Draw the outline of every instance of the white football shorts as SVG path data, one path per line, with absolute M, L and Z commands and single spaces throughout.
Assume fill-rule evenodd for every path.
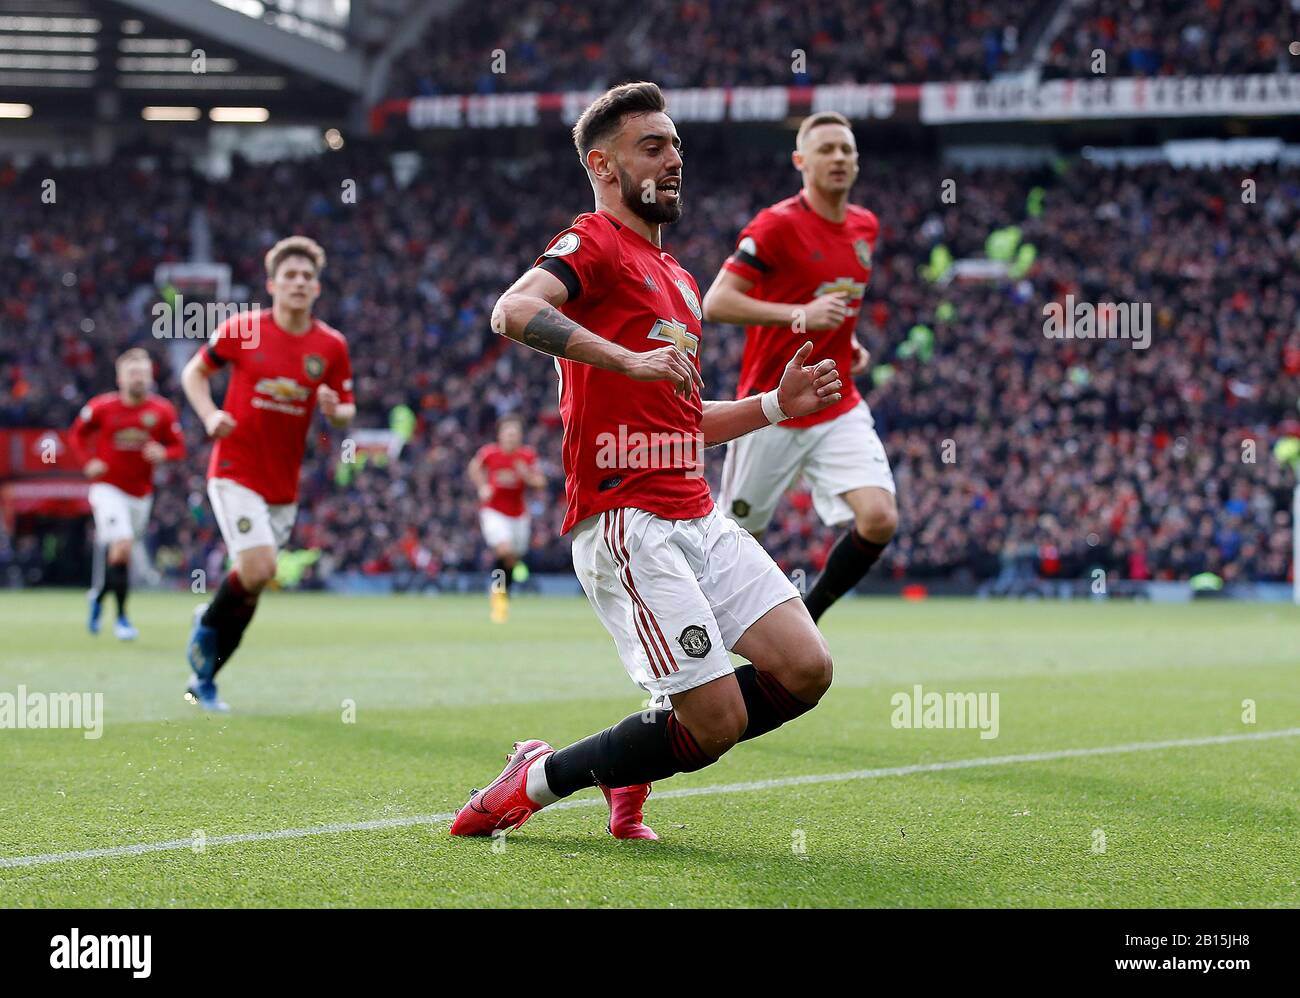
M 728 652 L 753 623 L 777 605 L 800 596 L 759 542 L 716 509 L 697 519 L 669 520 L 635 508 L 623 508 L 588 517 L 573 528 L 572 549 L 575 571 L 602 624 L 614 639 L 621 660 L 633 682 L 651 694 L 653 703 L 667 708 L 671 694 L 690 690 L 734 671 Z
M 724 512 L 744 528 L 755 533 L 765 530 L 780 500 L 801 474 L 810 488 L 818 517 L 829 527 L 852 521 L 854 512 L 842 497 L 843 493 L 862 487 L 876 487 L 895 494 L 895 485 L 889 462 L 866 401 L 831 420 L 810 427 L 790 429 L 779 424 L 765 427 L 728 443 L 718 503 Z
M 92 509 L 97 544 L 110 544 L 124 540 L 139 540 L 144 537 L 152 505 L 152 495 L 139 497 L 128 494 L 116 486 L 105 482 L 91 483 L 88 492 L 88 500 Z
M 525 555 L 530 548 L 531 534 L 530 517 L 526 514 L 516 517 L 510 517 L 491 507 L 482 507 L 480 511 L 480 525 L 486 545 L 494 549 L 503 543 L 507 544 L 516 555 Z
M 231 558 L 242 551 L 259 546 L 272 546 L 278 550 L 286 545 L 290 538 L 297 511 L 297 503 L 269 505 L 260 494 L 232 480 L 212 477 L 208 482 L 208 494 L 221 533 Z

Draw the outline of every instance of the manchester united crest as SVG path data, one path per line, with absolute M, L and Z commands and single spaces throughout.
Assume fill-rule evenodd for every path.
M 323 358 L 316 354 L 309 354 L 304 357 L 304 370 L 309 379 L 314 380 L 319 380 L 324 373 L 325 365 Z
M 700 304 L 693 290 L 686 281 L 678 279 L 674 282 L 679 289 L 685 302 L 697 321 L 702 321 L 702 312 Z
M 684 629 L 677 640 L 687 655 L 693 658 L 703 658 L 711 651 L 711 641 L 707 631 L 702 625 L 690 625 Z
M 141 414 L 140 420 L 142 425 L 146 428 L 152 428 L 157 422 L 157 414 L 151 411 L 148 411 Z
M 865 269 L 870 269 L 872 265 L 872 251 L 869 242 L 865 239 L 859 239 L 852 243 L 858 260 Z

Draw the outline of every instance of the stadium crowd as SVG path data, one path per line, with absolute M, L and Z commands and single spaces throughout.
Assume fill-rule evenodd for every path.
M 900 83 L 932 80 L 987 79 L 1007 67 L 1027 22 L 1047 5 L 1043 0 L 1019 4 L 982 0 L 934 0 L 894 6 L 878 0 L 815 0 L 795 5 L 766 0 L 743 4 L 712 0 L 651 0 L 636 4 L 489 0 L 459 8 L 437 21 L 396 66 L 389 85 L 392 96 L 602 89 L 629 78 L 647 78 L 671 88 L 782 85 L 800 86 L 871 81 Z M 620 67 L 620 79 L 610 79 L 608 67 Z
M 796 6 L 767 0 L 748 5 L 712 0 L 652 0 L 636 4 L 487 0 L 461 6 L 433 23 L 423 39 L 398 61 L 390 78 L 390 96 L 598 90 L 627 79 L 647 78 L 671 88 L 988 80 L 1007 70 L 1036 66 L 1044 78 L 1087 78 L 1098 72 L 1093 53 L 1105 52 L 1104 73 L 1113 76 L 1285 73 L 1294 61 L 1286 46 L 1300 36 L 1300 2 L 1289 0 L 1044 0 L 1019 5 L 987 0 L 931 0 L 903 5 L 849 0 L 813 0 Z M 1031 35 L 1056 23 L 1050 13 L 1062 2 L 1067 5 L 1066 19 L 1046 41 L 1040 62 L 1021 48 Z
M 1115 577 L 1185 579 L 1206 570 L 1227 579 L 1284 580 L 1290 569 L 1290 473 L 1271 457 L 1273 441 L 1296 425 L 1300 378 L 1300 183 L 1269 166 L 1252 168 L 1258 200 L 1244 204 L 1238 174 L 1156 166 L 1110 169 L 1080 161 L 1035 171 L 961 170 L 929 159 L 865 158 L 855 198 L 882 217 L 882 234 L 859 328 L 875 365 L 861 381 L 897 475 L 902 527 L 873 576 L 999 580 L 1084 577 L 1099 566 Z M 162 471 L 148 545 L 161 569 L 176 576 L 215 565 L 222 552 L 203 487 L 207 445 L 180 392 L 171 352 L 149 331 L 146 284 L 157 261 L 185 258 L 196 206 L 208 217 L 214 258 L 228 262 L 253 301 L 263 300 L 261 260 L 267 246 L 291 230 L 313 235 L 330 253 L 318 313 L 350 338 L 361 427 L 387 428 L 401 406 L 414 413 L 414 429 L 399 458 L 341 467 L 340 437 L 320 421 L 309 448 L 294 546 L 321 550 L 308 582 L 338 570 L 403 573 L 422 584 L 441 585 L 488 565 L 465 467 L 501 414 L 521 413 L 550 484 L 533 497 L 534 570 L 567 570 L 555 374 L 550 359 L 494 337 L 486 320 L 495 298 L 591 200 L 572 148 L 557 134 L 513 156 L 480 145 L 428 155 L 406 184 L 382 150 L 360 146 L 316 159 L 257 166 L 237 161 L 230 178 L 209 182 L 173 165 L 57 171 L 42 165 L 0 172 L 12 209 L 0 216 L 0 244 L 19 248 L 0 262 L 0 426 L 68 426 L 84 399 L 113 385 L 112 359 L 128 345 L 146 345 L 158 362 L 159 390 L 182 405 L 191 458 Z M 687 135 L 683 220 L 666 234 L 666 245 L 706 290 L 742 225 L 759 208 L 793 192 L 798 181 L 783 150 L 741 150 L 704 129 Z M 1078 301 L 1151 303 L 1150 342 L 1054 339 L 1044 335 L 1044 306 L 1071 293 Z M 763 538 L 784 568 L 816 572 L 834 538 L 797 490 Z M 950 280 L 933 269 L 937 246 L 959 259 L 986 257 L 1009 225 L 1033 256 L 1001 280 Z M 729 397 L 736 383 L 743 333 L 711 324 L 703 348 L 706 396 Z M 33 556 L 23 539 L 0 539 L 0 563 Z M 57 179 L 60 201 L 39 204 L 42 177 Z M 944 178 L 956 180 L 956 204 L 938 197 Z M 707 461 L 715 487 L 723 453 L 712 450 Z M 357 181 L 355 204 L 339 196 L 346 179 Z
M 1100 50 L 1106 54 L 1104 72 L 1108 75 L 1137 76 L 1266 74 L 1284 72 L 1294 63 L 1287 46 L 1300 36 L 1300 3 L 1291 0 L 1086 0 L 1071 6 L 1068 24 L 1053 38 L 1043 68 L 1043 77 L 1087 77 L 1095 73 L 1093 52 Z

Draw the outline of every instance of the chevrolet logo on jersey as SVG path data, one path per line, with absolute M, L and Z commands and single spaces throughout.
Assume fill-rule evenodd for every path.
M 138 427 L 128 427 L 117 430 L 113 435 L 113 444 L 116 449 L 132 451 L 141 449 L 150 440 L 150 435 L 144 430 Z
M 813 298 L 828 294 L 839 293 L 844 294 L 849 301 L 861 299 L 864 295 L 867 286 L 865 282 L 856 281 L 848 277 L 840 277 L 831 281 L 823 282 L 814 292 Z
M 689 331 L 685 325 L 676 319 L 670 320 L 658 319 L 648 335 L 652 339 L 660 340 L 671 343 L 684 353 L 693 356 L 698 353 L 699 337 Z
M 291 378 L 282 376 L 275 378 L 262 378 L 255 384 L 255 392 L 283 402 L 299 402 L 307 400 L 310 395 L 309 389 Z

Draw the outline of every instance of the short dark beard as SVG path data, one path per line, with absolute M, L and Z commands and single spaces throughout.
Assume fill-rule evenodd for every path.
M 636 215 L 652 225 L 671 224 L 680 219 L 682 207 L 680 193 L 675 203 L 661 205 L 656 198 L 649 202 L 642 200 L 641 187 L 634 182 L 630 175 L 619 165 L 618 170 L 621 194 L 625 204 Z

